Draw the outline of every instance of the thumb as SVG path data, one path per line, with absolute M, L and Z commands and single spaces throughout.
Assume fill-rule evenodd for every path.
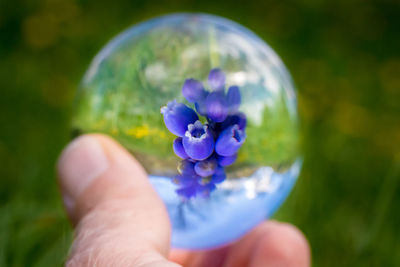
M 170 262 L 165 259 L 169 251 L 170 237 L 170 227 L 168 217 L 164 206 L 149 182 L 146 174 L 140 165 L 129 153 L 113 140 L 103 135 L 85 135 L 78 138 L 68 145 L 60 157 L 58 165 L 58 171 L 61 189 L 66 209 L 75 227 L 75 236 L 67 266 L 178 266 Z

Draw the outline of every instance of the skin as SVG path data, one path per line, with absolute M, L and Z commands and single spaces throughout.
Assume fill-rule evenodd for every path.
M 310 251 L 308 243 L 302 233 L 292 225 L 271 221 L 263 222 L 244 237 L 236 242 L 220 248 L 206 251 L 187 251 L 170 249 L 171 226 L 164 205 L 150 184 L 143 168 L 124 148 L 112 139 L 103 135 L 93 134 L 79 137 L 66 147 L 60 157 L 57 166 L 59 182 L 67 213 L 75 229 L 75 237 L 65 266 L 102 266 L 169 267 L 178 266 L 201 267 L 227 266 L 232 267 L 255 266 L 310 266 Z

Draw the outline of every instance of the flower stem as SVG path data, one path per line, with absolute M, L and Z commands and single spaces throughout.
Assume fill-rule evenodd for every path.
M 218 47 L 217 44 L 216 31 L 215 27 L 211 27 L 209 31 L 209 48 L 210 58 L 211 68 L 221 67 L 220 66 L 220 60 L 217 47 Z

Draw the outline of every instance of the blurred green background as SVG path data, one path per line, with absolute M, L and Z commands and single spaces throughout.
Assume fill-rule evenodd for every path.
M 308 0 L 296 1 L 260 1 L 242 0 L 229 2 L 178 0 L 150 1 L 75 1 L 71 0 L 13 1 L 0 0 L 0 124 L 2 128 L 0 135 L 0 266 L 60 266 L 65 260 L 71 238 L 71 229 L 63 212 L 55 176 L 55 161 L 63 146 L 69 141 L 71 106 L 76 88 L 88 64 L 99 49 L 113 36 L 133 24 L 161 14 L 183 11 L 207 12 L 232 19 L 251 29 L 269 43 L 280 55 L 290 70 L 298 88 L 299 110 L 302 117 L 302 145 L 305 157 L 303 172 L 294 191 L 275 217 L 293 223 L 302 229 L 311 243 L 314 266 L 400 266 L 400 36 L 400 6 L 395 1 L 349 0 L 326 1 Z

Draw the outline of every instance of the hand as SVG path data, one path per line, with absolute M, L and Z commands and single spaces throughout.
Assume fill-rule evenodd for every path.
M 136 266 L 144 267 L 203 266 L 207 267 L 222 266 L 236 267 L 251 266 L 309 266 L 310 254 L 307 242 L 298 229 L 291 225 L 270 221 L 262 223 L 243 238 L 235 243 L 215 250 L 195 252 L 170 250 L 170 225 L 165 207 L 148 180 L 146 173 L 137 161 L 123 148 L 113 140 L 103 135 L 85 135 L 74 140 L 64 151 L 59 159 L 58 170 L 63 198 L 66 210 L 75 228 L 76 233 L 67 266 Z

